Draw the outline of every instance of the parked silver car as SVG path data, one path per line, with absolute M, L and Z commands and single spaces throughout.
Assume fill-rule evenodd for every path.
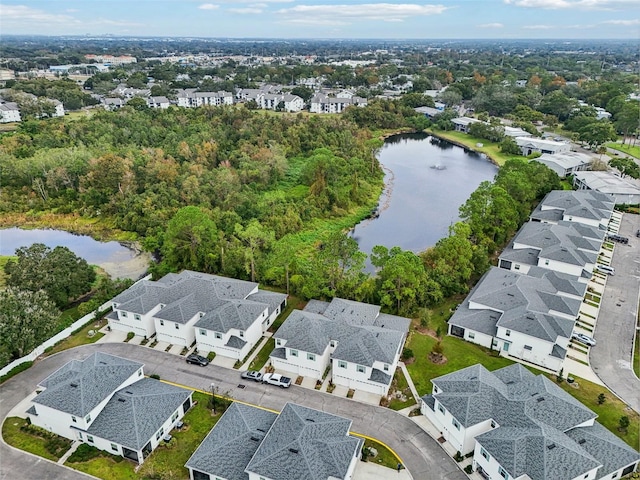
M 263 379 L 263 375 L 262 373 L 258 371 L 249 370 L 241 373 L 241 378 L 253 380 L 257 382 L 261 382 Z
M 573 333 L 572 335 L 572 339 L 576 340 L 588 346 L 592 347 L 596 345 L 596 340 L 589 336 L 581 333 Z

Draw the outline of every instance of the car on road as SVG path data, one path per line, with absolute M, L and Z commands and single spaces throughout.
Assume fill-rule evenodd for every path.
M 191 354 L 186 357 L 186 362 L 192 364 L 194 364 L 202 366 L 206 366 L 210 363 L 208 359 L 207 358 L 197 354 Z
M 278 386 L 282 388 L 286 388 L 290 387 L 291 383 L 291 378 L 283 376 L 279 374 L 273 373 L 268 373 L 263 376 L 262 382 L 265 383 Z
M 574 339 L 588 346 L 592 347 L 596 345 L 596 340 L 589 336 L 581 333 L 573 333 L 572 335 L 572 339 Z
M 263 379 L 263 375 L 262 373 L 258 371 L 249 370 L 241 373 L 241 378 L 253 380 L 257 382 L 261 382 Z

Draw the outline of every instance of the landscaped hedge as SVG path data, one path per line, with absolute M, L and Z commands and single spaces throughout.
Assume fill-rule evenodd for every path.
M 0 384 L 11 378 L 16 375 L 26 370 L 32 366 L 33 365 L 33 361 L 29 361 L 24 363 L 23 363 L 15 367 L 10 371 L 6 374 L 0 377 Z

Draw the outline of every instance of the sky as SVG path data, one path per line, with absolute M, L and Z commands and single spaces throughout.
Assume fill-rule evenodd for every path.
M 0 34 L 79 35 L 102 35 L 259 38 L 369 38 L 392 39 L 484 39 L 619 39 L 640 40 L 640 0 L 435 0 L 431 3 L 408 3 L 411 1 L 339 0 L 0 0 Z

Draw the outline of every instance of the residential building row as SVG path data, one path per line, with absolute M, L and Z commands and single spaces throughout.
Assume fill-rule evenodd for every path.
M 481 365 L 474 365 L 434 379 L 432 393 L 421 397 L 421 411 L 440 432 L 442 442 L 449 442 L 461 455 L 473 455 L 473 469 L 485 479 L 524 480 L 610 480 L 622 477 L 636 470 L 640 462 L 640 454 L 596 421 L 597 415 L 543 375 L 535 375 L 518 363 L 491 372 Z
M 18 122 L 22 121 L 20 109 L 19 105 L 15 102 L 10 102 L 0 98 L 0 123 L 5 123 Z M 52 117 L 61 117 L 65 115 L 65 110 L 62 102 L 55 99 L 44 99 L 53 106 L 53 110 L 49 116 Z M 39 98 L 34 95 L 23 93 L 24 96 L 31 98 L 36 102 Z
M 257 283 L 233 279 L 186 270 L 179 274 L 171 273 L 156 281 L 142 280 L 112 299 L 112 312 L 107 316 L 110 329 L 137 334 L 146 338 L 154 337 L 159 341 L 189 347 L 195 343 L 199 353 L 207 354 L 212 351 L 219 355 L 242 360 L 261 338 L 286 305 L 286 294 L 260 290 Z
M 140 464 L 161 444 L 170 440 L 172 430 L 182 427 L 184 416 L 194 404 L 193 391 L 144 377 L 144 364 L 97 351 L 82 360 L 72 360 L 41 381 L 26 413 L 32 424 L 66 438 L 88 444 L 113 455 L 121 456 Z M 246 404 L 232 403 L 186 463 L 191 480 L 208 480 L 244 478 L 251 480 L 283 480 L 303 478 L 313 480 L 351 480 L 364 441 L 350 434 L 352 420 L 291 403 L 286 404 L 280 414 Z
M 608 196 L 592 191 L 551 191 L 541 202 L 531 216 L 500 255 L 497 267 L 491 267 L 471 291 L 449 320 L 448 333 L 474 343 L 499 351 L 502 356 L 531 363 L 555 372 L 559 371 L 562 367 L 586 290 L 593 273 L 614 206 Z
M 40 382 L 37 390 L 26 413 L 32 424 L 69 439 L 83 442 L 110 453 L 141 463 L 162 442 L 164 437 L 176 426 L 193 404 L 192 391 L 144 377 L 143 364 L 105 353 L 97 352 L 82 360 L 72 360 Z
M 301 310 L 294 310 L 274 334 L 275 347 L 270 356 L 270 362 L 277 369 L 291 374 L 322 380 L 326 371 L 330 366 L 331 381 L 335 384 L 380 395 L 386 395 L 390 387 L 408 332 L 411 320 L 407 318 L 381 313 L 379 306 L 335 298 L 328 302 L 312 300 Z

